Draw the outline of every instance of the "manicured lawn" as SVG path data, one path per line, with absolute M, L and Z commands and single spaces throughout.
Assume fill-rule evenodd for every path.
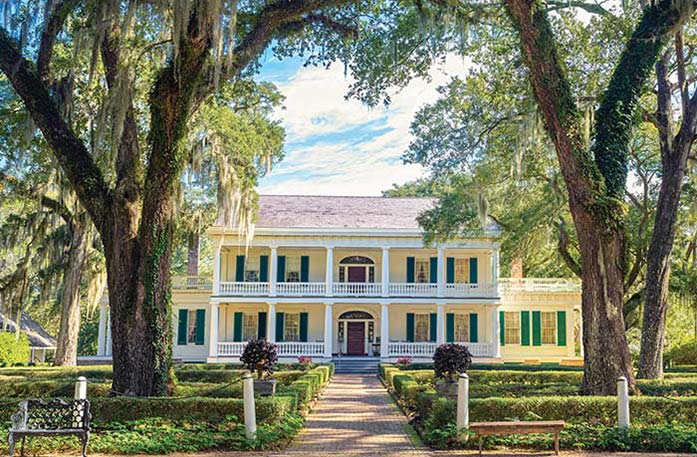
M 14 368 L 0 369 L 0 426 L 3 430 L 0 446 L 0 454 L 7 454 L 7 443 L 5 431 L 10 427 L 10 417 L 17 409 L 17 403 L 24 398 L 69 398 L 73 396 L 75 379 L 79 376 L 88 377 L 88 393 L 93 419 L 89 451 L 112 454 L 164 454 L 174 452 L 195 452 L 203 450 L 245 450 L 282 449 L 302 427 L 304 416 L 312 400 L 326 384 L 333 373 L 333 365 L 305 367 L 295 364 L 281 364 L 273 376 L 279 383 L 276 397 L 256 397 L 256 412 L 258 427 L 257 440 L 250 440 L 245 437 L 243 419 L 244 415 L 241 378 L 245 371 L 238 365 L 184 365 L 176 366 L 171 397 L 157 398 L 131 398 L 110 396 L 111 367 L 82 367 L 65 369 L 48 367 Z M 55 453 L 75 451 L 79 448 L 77 438 L 52 438 L 31 439 L 26 446 L 31 453 Z

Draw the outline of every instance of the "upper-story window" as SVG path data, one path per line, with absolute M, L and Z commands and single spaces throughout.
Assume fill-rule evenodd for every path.
M 430 283 L 430 258 L 417 258 L 414 260 L 415 270 L 415 274 L 414 278 L 416 283 Z
M 286 282 L 300 282 L 301 278 L 301 260 L 300 256 L 296 255 L 292 255 L 290 256 L 286 256 Z
M 257 256 L 254 257 L 248 256 L 245 263 L 245 282 L 258 282 L 260 275 L 260 258 Z
M 373 259 L 363 256 L 350 256 L 341 259 L 339 266 L 339 282 L 353 282 L 362 283 L 369 282 L 371 283 L 375 281 L 375 268 Z
M 455 258 L 455 283 L 470 283 L 470 258 Z

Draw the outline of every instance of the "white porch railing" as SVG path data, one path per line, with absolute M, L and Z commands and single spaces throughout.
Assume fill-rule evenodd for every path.
M 437 346 L 437 343 L 427 342 L 390 342 L 388 345 L 388 356 L 397 356 L 420 357 L 432 357 Z
M 493 356 L 494 352 L 494 347 L 493 343 L 487 342 L 479 342 L 475 343 L 469 342 L 457 342 L 456 344 L 462 345 L 466 346 L 471 354 L 476 357 L 489 357 Z
M 389 293 L 391 296 L 410 297 L 434 297 L 437 295 L 438 285 L 434 283 L 389 283 Z
M 277 345 L 277 350 L 278 356 L 324 356 L 324 342 L 279 342 Z
M 470 296 L 483 297 L 495 297 L 497 294 L 497 289 L 496 284 L 488 283 L 451 283 L 445 285 L 445 296 L 450 297 L 466 297 Z
M 276 287 L 277 289 L 277 295 L 284 296 L 323 296 L 326 291 L 325 282 L 289 282 L 287 283 L 277 283 Z
M 261 296 L 268 295 L 269 291 L 269 286 L 267 282 L 220 282 L 220 294 L 224 295 L 247 296 Z
M 173 289 L 200 289 L 204 290 L 208 289 L 212 289 L 212 282 L 209 278 L 202 276 L 173 276 L 171 280 Z
M 380 296 L 382 292 L 382 283 L 333 283 L 333 294 L 336 296 L 350 296 L 354 297 L 363 296 Z
M 218 356 L 241 356 L 245 347 L 248 342 L 218 342 Z
M 572 279 L 556 278 L 499 278 L 499 287 L 502 293 L 509 291 L 514 292 L 518 291 L 539 292 L 581 292 L 581 285 L 580 281 Z

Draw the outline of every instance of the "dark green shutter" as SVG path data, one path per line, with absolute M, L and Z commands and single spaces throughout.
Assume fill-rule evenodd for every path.
M 499 311 L 499 336 L 500 344 L 501 346 L 505 345 L 505 316 L 504 311 Z
M 267 313 L 265 312 L 259 312 L 258 315 L 258 332 L 257 337 L 260 339 L 266 339 L 267 335 Z
M 309 256 L 301 256 L 301 262 L 300 281 L 303 282 L 309 282 Z
M 478 259 L 475 257 L 473 257 L 469 259 L 469 265 L 470 273 L 469 271 L 470 276 L 469 281 L 470 283 L 474 284 L 478 283 Z
M 521 345 L 526 346 L 530 345 L 530 311 L 521 311 Z
M 469 313 L 469 328 L 470 342 L 474 343 L 478 343 L 478 314 L 474 313 Z
M 285 256 L 278 256 L 277 259 L 277 282 L 285 282 L 285 268 L 286 264 L 285 260 L 286 260 Z
M 233 322 L 233 342 L 242 342 L 243 318 L 243 312 L 235 312 Z
M 566 311 L 557 311 L 557 342 L 558 346 L 566 346 L 567 342 L 566 321 Z
M 450 343 L 454 342 L 454 321 L 455 321 L 453 313 L 447 313 L 446 316 L 446 343 Z
M 430 277 L 429 279 L 430 283 L 434 284 L 438 282 L 437 278 L 438 274 L 438 261 L 437 257 L 431 257 L 430 260 L 430 267 L 429 269 Z
M 236 260 L 236 282 L 243 282 L 244 280 L 245 257 L 244 255 L 237 255 Z
M 308 312 L 301 312 L 299 316 L 299 337 L 301 342 L 308 342 Z
M 414 342 L 414 314 L 412 313 L 407 313 L 406 316 L 406 337 L 408 342 Z
M 446 260 L 446 281 L 449 285 L 455 283 L 455 258 L 449 256 Z
M 186 345 L 188 337 L 188 309 L 179 309 L 178 317 L 179 315 L 178 324 L 178 330 L 177 345 Z
M 540 311 L 532 311 L 532 342 L 533 346 L 541 346 L 542 343 L 541 338 L 541 315 Z
M 415 279 L 414 277 L 415 275 L 415 258 L 413 257 L 407 257 L 406 260 L 406 282 L 409 283 L 414 283 Z
M 195 333 L 195 345 L 205 345 L 205 316 L 206 312 L 204 308 L 196 310 Z
M 435 313 L 430 313 L 429 332 L 429 339 L 432 343 L 437 341 L 437 314 Z
M 260 271 L 259 278 L 260 282 L 268 282 L 269 262 L 269 257 L 265 255 L 261 255 L 263 256 L 260 256 Z
M 276 330 L 275 328 L 276 336 L 276 342 L 282 342 L 284 339 L 284 313 L 280 312 L 276 314 Z

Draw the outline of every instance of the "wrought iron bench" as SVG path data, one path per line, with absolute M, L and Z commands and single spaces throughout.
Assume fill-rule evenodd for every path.
M 21 455 L 24 456 L 24 446 L 26 437 L 39 436 L 76 436 L 81 439 L 82 447 L 82 456 L 86 457 L 86 454 L 90 431 L 89 423 L 91 418 L 89 401 L 85 399 L 67 401 L 60 399 L 54 399 L 47 401 L 36 399 L 20 401 L 18 412 L 11 416 L 12 425 L 8 436 L 10 457 L 13 457 L 16 440 L 22 438 Z
M 474 422 L 469 424 L 469 430 L 478 435 L 478 442 L 479 454 L 482 455 L 482 436 L 493 435 L 526 434 L 531 433 L 554 433 L 554 444 L 555 454 L 559 455 L 559 434 L 565 425 L 565 421 L 513 421 L 511 422 Z

